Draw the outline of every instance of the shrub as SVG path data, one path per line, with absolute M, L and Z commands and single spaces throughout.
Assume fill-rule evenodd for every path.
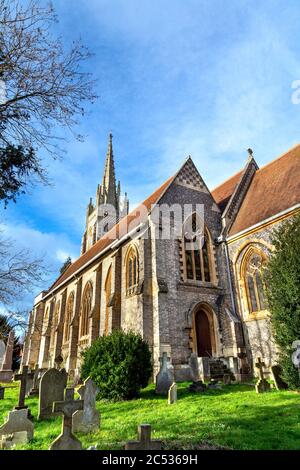
M 112 400 L 131 399 L 137 397 L 141 389 L 147 386 L 152 373 L 151 354 L 147 343 L 143 340 L 141 336 L 131 332 L 126 333 L 120 330 L 117 330 L 109 335 L 100 337 L 94 341 L 90 347 L 82 353 L 83 357 L 82 371 L 81 374 L 84 379 L 90 376 L 99 388 L 99 397 Z
M 266 290 L 269 307 L 271 315 L 270 320 L 275 341 L 279 349 L 279 362 L 283 371 L 283 378 L 291 389 L 295 389 L 300 388 L 300 381 L 298 371 L 294 366 L 291 359 L 293 340 L 300 340 L 300 232 L 300 216 L 298 215 L 283 223 L 275 232 L 272 240 L 275 249 L 270 258 L 265 272 Z

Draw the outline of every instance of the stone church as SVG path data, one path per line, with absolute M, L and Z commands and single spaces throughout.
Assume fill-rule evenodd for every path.
M 116 182 L 112 138 L 110 134 L 102 184 L 97 187 L 95 202 L 91 199 L 87 207 L 86 226 L 82 241 L 81 255 L 60 276 L 49 289 L 36 297 L 30 316 L 28 331 L 24 342 L 23 363 L 33 367 L 37 362 L 42 369 L 53 366 L 56 357 L 62 356 L 65 369 L 73 373 L 80 373 L 81 353 L 96 338 L 119 328 L 137 331 L 147 341 L 152 352 L 154 373 L 158 371 L 160 357 L 166 352 L 174 369 L 175 381 L 185 380 L 191 378 L 191 365 L 197 357 L 200 374 L 203 378 L 210 377 L 217 364 L 229 368 L 239 381 L 255 372 L 254 361 L 260 356 L 268 367 L 276 361 L 276 349 L 269 326 L 269 314 L 264 292 L 262 270 L 272 250 L 272 232 L 285 220 L 300 211 L 300 144 L 266 165 L 259 167 L 250 148 L 245 166 L 237 173 L 213 190 L 209 189 L 190 156 L 179 169 L 141 204 L 129 214 L 129 204 L 126 194 L 122 199 L 120 184 Z

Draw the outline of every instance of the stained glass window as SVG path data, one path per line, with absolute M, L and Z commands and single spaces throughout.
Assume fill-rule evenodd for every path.
M 247 290 L 248 304 L 250 313 L 265 310 L 266 306 L 264 287 L 262 277 L 263 260 L 261 255 L 256 252 L 252 253 L 247 262 L 245 275 L 246 273 L 245 281 Z

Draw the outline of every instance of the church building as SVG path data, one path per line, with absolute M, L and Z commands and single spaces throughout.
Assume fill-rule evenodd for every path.
M 255 373 L 254 361 L 260 356 L 268 368 L 276 362 L 276 347 L 270 330 L 268 306 L 265 298 L 262 271 L 272 250 L 272 233 L 282 222 L 300 211 L 300 144 L 266 165 L 259 167 L 250 148 L 244 168 L 213 190 L 208 188 L 203 178 L 205 167 L 199 172 L 190 156 L 180 168 L 135 209 L 130 212 L 127 194 L 122 199 L 120 183 L 116 183 L 112 138 L 110 134 L 102 184 L 97 186 L 95 203 L 91 199 L 87 208 L 85 229 L 82 240 L 81 255 L 58 278 L 50 288 L 36 297 L 29 321 L 29 326 L 24 345 L 23 363 L 33 367 L 38 363 L 41 368 L 52 367 L 56 357 L 62 356 L 65 369 L 76 374 L 80 374 L 81 352 L 97 338 L 119 328 L 138 332 L 148 342 L 153 358 L 154 374 L 158 372 L 161 356 L 166 351 L 174 371 L 175 380 L 189 380 L 192 376 L 192 362 L 197 361 L 201 377 L 205 378 L 213 376 L 213 371 L 224 368 L 231 371 L 238 380 L 247 379 Z

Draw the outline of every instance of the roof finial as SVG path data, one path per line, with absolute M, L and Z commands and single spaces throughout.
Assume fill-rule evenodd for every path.
M 248 155 L 248 157 L 251 158 L 253 157 L 253 150 L 250 148 L 247 149 Z

